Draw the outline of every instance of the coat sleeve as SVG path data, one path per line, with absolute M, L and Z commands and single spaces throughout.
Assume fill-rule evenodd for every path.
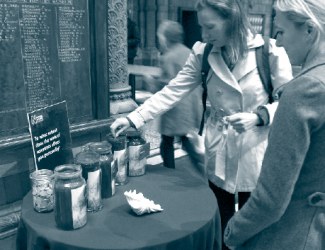
M 287 208 L 291 198 L 308 150 L 310 145 L 311 135 L 315 130 L 321 126 L 325 118 L 324 112 L 322 110 L 325 104 L 325 85 L 314 78 L 301 76 L 287 85 L 279 102 L 279 106 L 272 125 L 269 136 L 269 143 L 265 155 L 260 176 L 255 190 L 251 193 L 251 197 L 247 202 L 229 221 L 225 231 L 224 239 L 226 244 L 233 247 L 239 246 L 243 244 L 248 240 L 281 219 Z M 321 100 L 322 103 L 315 105 L 315 100 Z
M 274 39 L 270 39 L 269 48 L 269 57 L 270 63 L 271 79 L 273 87 L 273 92 L 272 94 L 275 100 L 278 100 L 285 84 L 292 80 L 293 76 L 292 75 L 292 69 L 290 61 L 283 47 L 277 47 Z M 278 101 L 276 101 L 271 104 L 262 105 L 267 109 L 269 117 L 269 124 L 272 124 L 275 113 L 278 105 Z
M 156 93 L 139 107 L 134 111 L 128 115 L 128 116 L 137 128 L 141 127 L 147 122 L 164 113 L 172 108 L 199 85 L 201 84 L 201 65 L 202 55 L 204 48 L 204 43 L 197 42 L 193 47 L 192 51 L 189 56 L 182 70 L 178 73 L 176 77 L 169 82 L 162 90 Z

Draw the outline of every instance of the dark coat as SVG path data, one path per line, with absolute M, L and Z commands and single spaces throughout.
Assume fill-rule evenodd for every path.
M 225 244 L 236 247 L 233 249 L 262 250 L 325 250 L 325 244 L 325 104 L 325 52 L 303 69 L 299 75 L 285 86 L 269 135 L 269 145 L 266 151 L 259 180 L 256 188 L 252 193 L 250 198 L 243 208 L 230 220 L 225 231 Z

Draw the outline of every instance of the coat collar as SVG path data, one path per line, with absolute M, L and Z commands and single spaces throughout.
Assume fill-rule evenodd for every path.
M 238 83 L 239 80 L 251 71 L 256 68 L 255 50 L 250 50 L 260 46 L 264 44 L 264 41 L 261 35 L 255 35 L 257 36 L 250 35 L 248 41 L 248 45 L 249 51 L 247 57 L 237 62 L 232 72 L 228 68 L 222 57 L 220 49 L 213 47 L 210 54 L 208 58 L 209 63 L 211 68 L 216 75 L 218 77 L 224 82 L 229 85 L 233 88 L 240 92 L 242 91 Z M 207 81 L 212 77 L 212 71 L 208 76 Z
M 212 70 L 215 74 L 218 77 L 224 82 L 234 88 L 241 92 L 237 79 L 234 76 L 230 71 L 222 57 L 221 52 L 211 52 L 208 58 L 208 61 Z M 207 82 L 211 77 L 212 75 L 212 71 L 208 76 Z
M 325 64 L 325 48 L 324 51 L 320 51 L 313 59 L 308 62 L 306 62 L 304 66 L 301 70 L 297 75 L 296 77 L 297 77 L 304 74 L 308 71 L 309 71 L 314 68 L 320 65 L 321 65 Z

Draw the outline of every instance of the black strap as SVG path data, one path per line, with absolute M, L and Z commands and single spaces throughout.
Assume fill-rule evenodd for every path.
M 271 73 L 269 61 L 269 37 L 265 36 L 263 37 L 264 41 L 264 45 L 255 49 L 256 51 L 256 59 L 258 72 L 262 81 L 264 87 L 266 91 L 269 95 L 269 101 L 271 104 L 274 100 L 273 99 L 272 93 L 273 91 L 273 87 L 271 79 Z
M 205 46 L 204 53 L 202 59 L 201 73 L 202 81 L 202 85 L 203 91 L 202 96 L 203 112 L 199 131 L 199 135 L 202 135 L 204 125 L 205 121 L 206 104 L 207 96 L 207 86 L 206 82 L 210 66 L 208 62 L 208 56 L 213 46 L 212 44 L 208 44 Z

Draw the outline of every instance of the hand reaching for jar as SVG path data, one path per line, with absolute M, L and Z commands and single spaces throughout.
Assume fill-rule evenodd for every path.
M 110 127 L 111 131 L 114 136 L 114 137 L 118 137 L 121 133 L 130 127 L 131 125 L 128 119 L 124 117 L 123 117 L 115 120 Z

